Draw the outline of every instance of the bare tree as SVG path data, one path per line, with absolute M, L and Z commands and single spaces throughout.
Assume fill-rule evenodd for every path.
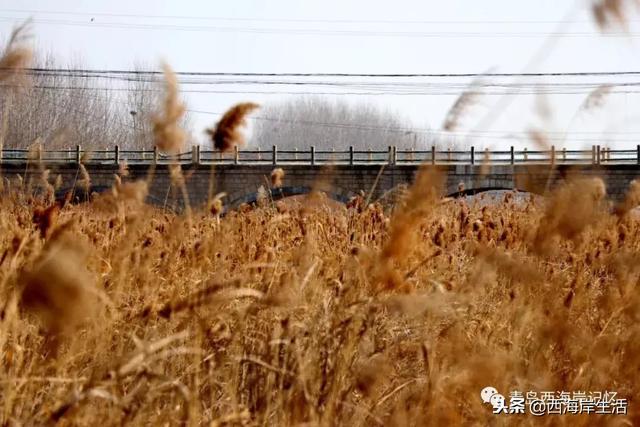
M 396 115 L 367 104 L 353 105 L 343 102 L 336 102 L 320 97 L 297 98 L 276 104 L 267 105 L 254 115 L 254 128 L 251 145 L 264 147 L 274 145 L 287 149 L 299 148 L 304 149 L 312 145 L 322 149 L 343 149 L 352 144 L 357 150 L 374 149 L 382 149 L 394 145 L 401 149 L 422 149 L 432 143 L 432 136 L 423 130 L 415 130 L 404 120 Z
M 20 88 L 8 86 L 0 87 L 1 114 L 6 114 L 0 121 L 6 120 L 6 148 L 25 148 L 37 140 L 47 149 L 62 149 L 80 145 L 88 149 L 103 149 L 118 145 L 123 149 L 149 149 L 154 146 L 150 119 L 155 110 L 161 89 L 156 78 L 148 74 L 135 74 L 133 78 L 117 79 L 99 78 L 94 75 L 83 75 L 70 70 L 83 68 L 81 63 L 67 65 L 68 72 L 40 73 L 30 76 L 30 84 Z M 42 69 L 63 69 L 52 54 L 37 56 L 35 67 Z M 188 127 L 189 120 L 185 118 L 183 126 Z
M 128 86 L 129 90 L 127 93 L 127 104 L 129 108 L 129 117 L 134 128 L 132 147 L 142 148 L 147 149 L 152 148 L 154 143 L 153 139 L 152 122 L 155 106 L 159 105 L 160 99 L 159 93 L 160 87 L 157 80 L 144 73 L 144 71 L 151 68 L 143 63 L 136 63 L 134 67 L 135 74 L 130 80 Z

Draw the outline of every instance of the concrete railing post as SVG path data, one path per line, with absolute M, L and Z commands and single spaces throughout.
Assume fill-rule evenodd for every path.
M 436 149 L 435 145 L 432 145 L 431 150 L 431 161 L 432 165 L 435 165 L 436 163 Z
M 592 145 L 592 164 L 596 164 L 596 146 L 594 145 Z
M 556 159 L 555 147 L 553 144 L 551 147 L 551 158 L 550 160 L 552 165 L 555 165 Z
M 114 150 L 114 162 L 115 164 L 119 164 L 120 160 L 120 152 L 119 145 L 115 145 Z
M 600 164 L 601 162 L 601 149 L 600 145 L 596 145 L 596 164 Z
M 474 165 L 475 163 L 475 147 L 473 146 L 471 146 L 470 153 L 470 161 L 471 165 Z
M 448 147 L 447 152 L 447 158 L 448 162 L 452 162 L 452 154 L 451 149 L 452 148 Z
M 349 147 L 349 164 L 352 165 L 354 164 L 354 146 L 352 145 L 350 146 Z
M 640 145 L 637 145 L 637 154 L 636 152 L 637 160 L 637 164 L 640 165 Z
M 82 146 L 78 145 L 76 147 L 76 163 L 81 163 L 82 157 L 82 152 L 81 147 Z
M 157 146 L 154 146 L 153 149 L 153 164 L 157 164 L 158 163 L 159 153 L 158 155 L 158 150 Z
M 515 157 L 514 146 L 510 146 L 510 164 L 513 165 L 515 164 Z
M 311 165 L 315 165 L 316 163 L 316 159 L 315 146 L 311 146 L 310 149 L 310 159 Z
M 272 163 L 273 165 L 277 165 L 278 160 L 277 155 L 277 145 L 273 145 L 272 148 Z
M 392 146 L 392 163 L 394 166 L 397 162 L 397 148 L 394 144 L 394 146 Z
M 565 162 L 566 162 L 566 147 L 562 149 L 562 161 Z
M 191 161 L 193 164 L 197 164 L 197 160 L 196 145 L 192 145 L 191 156 Z
M 529 161 L 528 160 L 528 150 L 525 146 L 523 156 L 525 162 Z
M 239 149 L 238 145 L 234 145 L 234 164 L 237 165 L 239 164 Z

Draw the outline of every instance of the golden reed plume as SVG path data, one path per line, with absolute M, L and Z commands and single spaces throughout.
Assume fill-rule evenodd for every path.
M 628 19 L 626 12 L 627 3 L 631 4 L 632 3 L 640 4 L 637 0 L 598 0 L 593 3 L 592 8 L 592 15 L 599 29 L 603 31 L 616 25 L 619 25 L 626 30 Z
M 580 112 L 585 111 L 589 111 L 598 108 L 602 107 L 606 101 L 607 97 L 611 94 L 615 86 L 610 84 L 602 84 L 588 94 L 584 101 L 581 105 L 578 111 Z
M 466 89 L 457 99 L 445 116 L 445 120 L 442 126 L 443 130 L 450 132 L 458 130 L 464 117 L 473 105 L 477 104 L 483 93 L 483 87 L 486 76 L 493 72 L 493 68 L 488 70 L 482 75 L 472 81 Z
M 272 187 L 277 188 L 282 187 L 285 174 L 284 170 L 281 168 L 275 168 L 271 173 L 270 175 Z
M 93 275 L 85 268 L 87 260 L 87 248 L 75 241 L 77 236 L 62 235 L 62 229 L 58 229 L 58 234 L 52 233 L 50 241 L 45 245 L 32 266 L 22 271 L 18 278 L 22 291 L 20 300 L 21 308 L 27 312 L 31 312 L 40 318 L 45 335 L 44 348 L 47 356 L 55 356 L 62 337 L 74 332 L 81 323 L 92 313 L 94 292 L 90 290 L 95 284 Z
M 172 154 L 176 154 L 182 151 L 187 137 L 179 122 L 182 118 L 186 110 L 184 103 L 179 98 L 178 81 L 176 75 L 166 62 L 163 66 L 166 93 L 163 111 L 157 114 L 153 119 L 153 131 L 155 143 L 158 149 L 165 153 Z
M 258 104 L 249 102 L 250 103 L 241 103 L 236 105 L 227 111 L 216 125 L 214 129 L 207 129 L 206 132 L 210 135 L 215 148 L 224 152 L 230 151 L 236 146 L 242 146 L 245 142 L 243 134 L 240 132 L 240 128 L 246 124 L 246 118 L 251 112 L 260 107 Z
M 459 127 L 461 118 L 462 118 L 470 106 L 474 104 L 480 93 L 478 90 L 468 89 L 458 98 L 447 114 L 445 121 L 442 128 L 446 131 L 454 131 Z
M 47 208 L 39 207 L 35 207 L 32 218 L 33 222 L 36 226 L 40 232 L 41 238 L 46 238 L 50 235 L 53 228 L 57 221 L 58 216 L 60 209 L 60 203 L 54 203 Z
M 0 82 L 19 77 L 29 65 L 32 59 L 32 53 L 31 49 L 21 45 L 28 37 L 27 31 L 29 23 L 28 21 L 13 30 L 8 43 L 4 50 L 0 59 Z

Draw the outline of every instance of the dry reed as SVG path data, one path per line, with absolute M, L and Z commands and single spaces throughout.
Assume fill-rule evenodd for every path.
M 462 119 L 471 107 L 476 104 L 482 95 L 482 91 L 481 89 L 484 78 L 480 77 L 471 82 L 466 90 L 460 95 L 447 113 L 442 128 L 443 130 L 452 132 L 459 129 Z
M 32 60 L 32 50 L 22 44 L 29 38 L 28 33 L 29 21 L 15 28 L 12 32 L 8 42 L 0 58 L 0 82 L 4 82 L 10 80 L 19 80 L 23 77 L 24 69 L 28 67 Z
M 639 330 L 635 317 L 640 301 L 634 290 L 640 275 L 636 253 L 640 245 L 640 226 L 632 211 L 637 202 L 637 184 L 613 215 L 604 204 L 604 184 L 598 179 L 575 178 L 555 190 L 544 205 L 532 199 L 517 202 L 513 193 L 482 207 L 471 198 L 454 201 L 440 198 L 441 175 L 427 166 L 390 211 L 377 204 L 352 203 L 352 210 L 318 202 L 316 209 L 283 209 L 266 202 L 263 207 L 223 213 L 221 202 L 186 219 L 139 203 L 147 192 L 143 184 L 115 181 L 111 204 L 102 199 L 58 211 L 58 219 L 34 229 L 28 217 L 42 211 L 11 196 L 0 201 L 0 235 L 5 248 L 0 259 L 3 302 L 0 335 L 4 418 L 32 424 L 61 423 L 88 424 L 100 419 L 114 424 L 183 423 L 201 424 L 241 422 L 254 424 L 423 425 L 491 424 L 496 417 L 479 400 L 479 391 L 490 383 L 500 390 L 594 390 L 614 387 L 619 395 L 634 401 L 640 393 L 634 378 Z M 587 425 L 607 419 L 593 415 L 553 418 L 544 425 Z M 640 415 L 632 404 L 628 415 L 615 418 L 633 424 Z M 524 415 L 516 421 L 522 425 L 539 425 L 541 419 Z
M 215 148 L 221 151 L 226 152 L 233 150 L 237 146 L 242 146 L 246 143 L 241 129 L 246 123 L 246 119 L 249 114 L 260 106 L 254 103 L 241 103 L 234 106 L 227 111 L 213 129 L 207 129 L 207 132 L 210 136 Z
M 156 145 L 160 151 L 169 154 L 176 154 L 181 152 L 184 148 L 187 136 L 180 124 L 180 122 L 186 110 L 186 108 L 179 98 L 178 81 L 177 76 L 166 62 L 163 66 L 165 86 L 165 97 L 162 110 L 153 117 L 153 133 Z
M 592 5 L 592 15 L 599 28 L 604 31 L 615 25 L 619 25 L 626 29 L 628 20 L 626 7 L 632 5 L 632 3 L 639 4 L 636 0 L 595 0 Z
M 271 172 L 270 176 L 271 180 L 271 186 L 275 188 L 277 188 L 282 187 L 285 174 L 283 169 L 281 168 L 276 168 Z

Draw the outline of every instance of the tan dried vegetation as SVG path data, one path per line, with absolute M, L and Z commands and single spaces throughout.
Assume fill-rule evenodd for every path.
M 640 5 L 639 0 L 594 0 L 592 6 L 592 15 L 598 26 L 602 31 L 607 30 L 617 25 L 626 29 L 628 22 L 628 9 L 632 7 Z
M 259 107 L 259 104 L 249 102 L 238 104 L 228 110 L 216 125 L 215 127 L 206 131 L 210 136 L 213 144 L 215 148 L 221 151 L 226 152 L 233 150 L 235 146 L 242 147 L 245 143 L 245 138 L 242 132 L 242 129 L 246 123 L 246 119 L 248 115 Z
M 614 390 L 630 400 L 630 414 L 615 420 L 638 423 L 639 310 L 640 225 L 630 208 L 638 203 L 636 182 L 625 201 L 610 211 L 599 179 L 576 178 L 554 192 L 547 203 L 515 201 L 511 194 L 484 207 L 464 200 L 442 200 L 437 192 L 439 176 L 427 167 L 391 210 L 376 204 L 351 203 L 349 208 L 318 204 L 312 209 L 291 209 L 283 214 L 276 204 L 230 212 L 220 220 L 221 204 L 193 213 L 190 220 L 143 204 L 146 184 L 116 180 L 113 193 L 86 204 L 49 207 L 16 191 L 0 201 L 0 344 L 3 423 L 45 424 L 53 421 L 84 425 L 100 421 L 108 424 L 313 425 L 451 425 L 491 423 L 495 416 L 480 401 L 478 392 L 489 383 L 501 390 Z M 597 418 L 593 415 L 519 420 L 524 425 L 591 425 Z
M 0 58 L 0 82 L 7 82 L 14 79 L 21 81 L 24 77 L 22 71 L 30 65 L 33 55 L 31 49 L 23 44 L 29 38 L 28 33 L 29 21 L 22 25 L 15 28 L 11 34 L 8 42 Z
M 180 122 L 186 110 L 186 106 L 180 101 L 177 76 L 167 63 L 163 64 L 165 84 L 165 98 L 163 108 L 153 119 L 153 131 L 156 147 L 162 152 L 169 154 L 177 154 L 183 151 L 187 136 L 185 132 L 180 126 Z

